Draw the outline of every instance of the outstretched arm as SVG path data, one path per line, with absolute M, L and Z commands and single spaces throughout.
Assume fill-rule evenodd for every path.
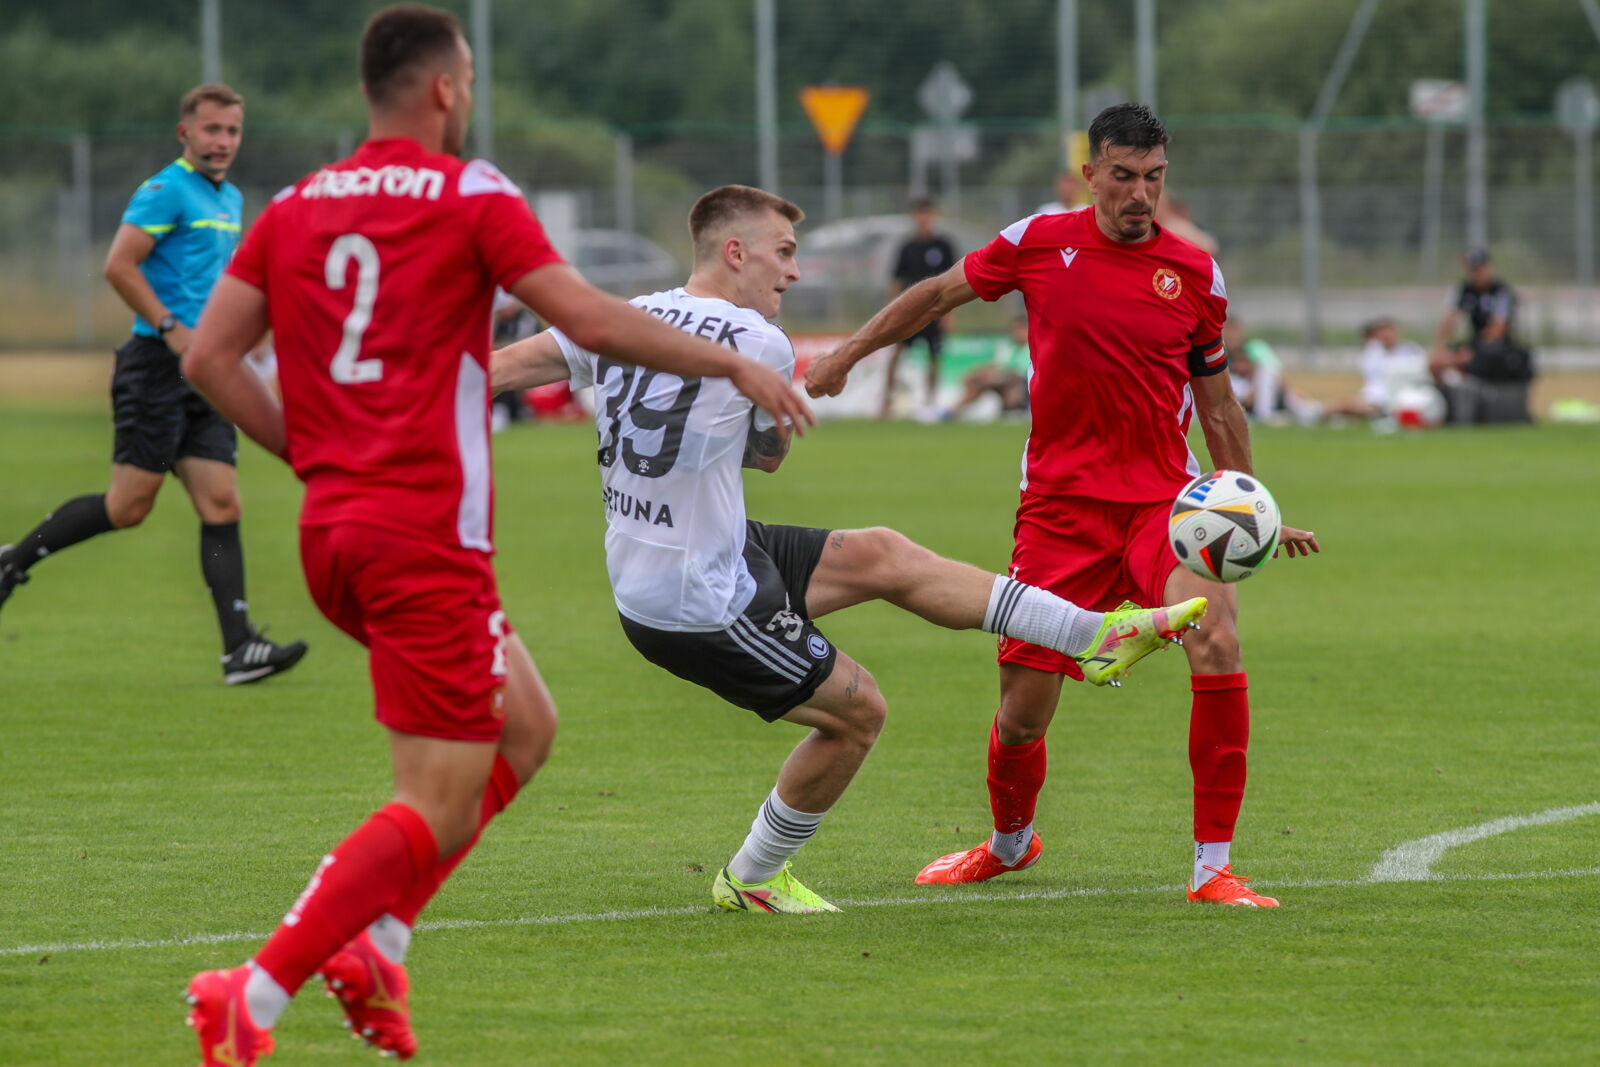
M 813 397 L 838 395 L 844 388 L 850 370 L 870 353 L 911 336 L 930 323 L 978 297 L 965 278 L 964 259 L 943 274 L 920 282 L 896 297 L 844 343 L 811 364 L 806 373 L 806 391 Z
M 553 334 L 547 330 L 536 335 L 513 343 L 492 353 L 490 363 L 490 392 L 527 389 L 569 379 L 571 371 Z

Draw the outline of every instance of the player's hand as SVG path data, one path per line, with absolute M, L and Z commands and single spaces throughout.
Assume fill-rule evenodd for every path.
M 1320 552 L 1320 546 L 1314 532 L 1297 529 L 1285 525 L 1280 527 L 1279 547 L 1288 557 L 1307 556 L 1314 552 Z
M 786 441 L 790 430 L 804 436 L 806 426 L 815 424 L 815 418 L 807 401 L 795 391 L 791 383 L 773 369 L 752 361 L 741 360 L 729 379 L 738 391 L 772 416 Z
M 162 339 L 166 346 L 175 354 L 180 357 L 186 354 L 193 340 L 193 332 L 186 326 L 179 321 L 163 335 Z
M 805 373 L 806 392 L 813 398 L 824 396 L 836 396 L 841 393 L 847 381 L 850 366 L 840 355 L 840 350 L 837 348 L 810 363 Z

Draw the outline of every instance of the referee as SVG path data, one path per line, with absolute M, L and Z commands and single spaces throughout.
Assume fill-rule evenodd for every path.
M 224 681 L 231 685 L 258 681 L 293 667 L 307 651 L 304 641 L 281 646 L 262 637 L 248 618 L 236 480 L 236 430 L 185 383 L 179 364 L 210 291 L 240 241 L 243 195 L 224 179 L 242 140 L 243 99 L 227 85 L 198 86 L 183 96 L 176 131 L 183 155 L 139 186 L 125 212 L 107 258 L 104 276 L 136 316 L 131 337 L 117 352 L 112 387 L 115 430 L 112 473 L 108 492 L 69 498 L 15 545 L 0 547 L 0 606 L 43 558 L 104 532 L 138 525 L 150 513 L 168 471 L 177 474 L 200 518 L 201 569 L 215 605 L 222 636 Z

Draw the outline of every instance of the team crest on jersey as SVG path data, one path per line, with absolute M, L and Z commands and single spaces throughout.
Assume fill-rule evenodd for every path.
M 1166 268 L 1160 268 L 1154 274 L 1152 280 L 1153 287 L 1158 296 L 1168 300 L 1175 300 L 1181 295 L 1182 283 L 1178 274 L 1173 270 Z

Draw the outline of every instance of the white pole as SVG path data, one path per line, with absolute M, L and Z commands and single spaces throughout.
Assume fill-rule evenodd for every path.
M 1441 240 L 1442 216 L 1443 148 L 1444 130 L 1441 122 L 1429 121 L 1425 136 L 1424 183 L 1419 282 L 1432 283 L 1437 280 Z
M 633 162 L 633 139 L 628 133 L 620 132 L 614 136 L 615 164 L 614 182 L 615 186 L 615 224 L 617 229 L 629 233 L 635 232 L 635 216 Z
M 493 44 L 492 23 L 492 0 L 472 0 L 471 13 L 472 46 L 476 77 L 474 87 L 474 154 L 481 158 L 492 159 L 495 151 L 494 132 L 492 53 Z
M 1078 12 L 1076 0 L 1057 0 L 1057 97 L 1060 132 L 1062 167 L 1071 164 L 1071 139 L 1079 124 L 1078 67 Z
M 1488 243 L 1488 214 L 1486 146 L 1486 83 L 1487 77 L 1486 44 L 1487 14 L 1484 0 L 1465 0 L 1465 69 L 1468 93 L 1467 152 L 1466 166 L 1467 234 L 1469 247 L 1486 248 Z
M 775 23 L 774 0 L 755 0 L 756 70 L 756 101 L 758 136 L 758 175 L 761 188 L 776 194 L 779 188 L 778 158 Z
M 200 10 L 202 65 L 202 83 L 217 83 L 222 80 L 221 65 L 221 36 L 219 0 L 201 0 Z
M 1138 0 L 1136 7 L 1136 72 L 1139 101 L 1155 111 L 1157 104 L 1156 35 L 1156 15 L 1155 0 Z

